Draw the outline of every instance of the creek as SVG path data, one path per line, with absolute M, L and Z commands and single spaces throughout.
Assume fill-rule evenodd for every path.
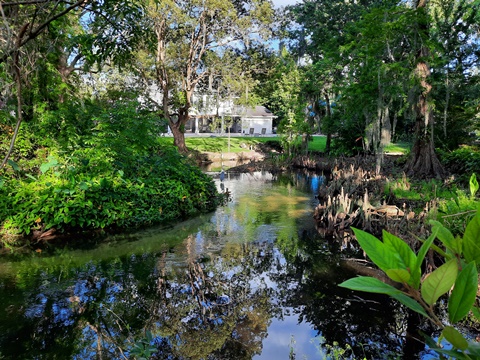
M 52 247 L 28 255 L 0 257 L 0 359 L 127 359 L 151 356 L 155 359 L 272 359 L 375 358 L 429 358 L 421 344 L 409 341 L 406 335 L 410 320 L 402 308 L 386 297 L 355 293 L 337 286 L 341 281 L 356 275 L 341 266 L 340 245 L 322 238 L 316 230 L 312 216 L 317 201 L 314 196 L 323 184 L 323 176 L 297 173 L 277 175 L 259 172 L 250 174 L 227 174 L 223 182 L 215 178 L 218 188 L 231 193 L 231 201 L 215 212 L 168 227 L 155 227 L 119 235 L 111 235 L 102 240 L 74 237 L 64 248 Z

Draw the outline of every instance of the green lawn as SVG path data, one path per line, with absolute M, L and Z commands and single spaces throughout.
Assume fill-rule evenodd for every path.
M 411 143 L 404 142 L 401 142 L 397 143 L 392 143 L 386 146 L 384 150 L 385 150 L 386 153 L 400 153 L 405 154 L 409 152 L 411 148 Z
M 231 152 L 238 153 L 246 151 L 251 147 L 258 143 L 270 141 L 280 141 L 280 137 L 230 137 L 230 148 L 229 145 L 229 140 L 227 136 L 215 136 L 213 137 L 186 137 L 186 144 L 189 149 L 201 152 Z M 312 141 L 309 142 L 309 151 L 322 152 L 325 150 L 326 142 L 326 136 L 314 136 Z M 405 154 L 409 151 L 411 144 L 407 143 L 396 143 L 385 146 L 385 152 L 392 153 L 401 153 Z M 158 140 L 164 144 L 169 144 L 173 145 L 173 137 L 163 137 Z
M 269 141 L 280 141 L 280 137 L 230 137 L 230 148 L 229 145 L 229 140 L 227 136 L 223 137 L 216 136 L 214 137 L 186 137 L 186 144 L 189 149 L 204 152 L 243 152 L 249 150 L 250 146 L 253 146 L 258 143 Z M 173 138 L 169 137 L 163 137 L 158 140 L 164 144 L 173 144 Z

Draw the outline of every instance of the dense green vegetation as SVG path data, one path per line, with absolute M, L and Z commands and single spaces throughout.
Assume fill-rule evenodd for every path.
M 187 146 L 189 149 L 201 152 L 229 152 L 238 153 L 248 151 L 255 148 L 258 144 L 267 143 L 275 143 L 277 148 L 281 148 L 281 137 L 277 136 L 247 137 L 239 137 L 215 136 L 213 137 L 187 137 L 185 141 Z M 313 152 L 325 152 L 326 138 L 323 136 L 314 136 L 308 143 L 308 151 Z M 169 137 L 161 137 L 158 141 L 162 144 L 169 145 L 173 145 L 173 138 Z M 398 144 L 400 145 L 392 144 L 390 145 L 397 151 L 405 150 L 408 145 Z
M 478 290 L 478 277 L 477 264 L 480 260 L 480 249 L 478 245 L 478 235 L 480 231 L 480 211 L 468 224 L 463 237 L 456 237 L 445 227 L 438 222 L 432 221 L 433 231 L 430 237 L 422 241 L 422 245 L 417 254 L 401 239 L 387 232 L 383 232 L 383 242 L 371 235 L 361 230 L 355 229 L 355 234 L 360 244 L 369 257 L 393 282 L 403 284 L 402 289 L 398 289 L 374 277 L 357 277 L 348 280 L 339 285 L 355 290 L 386 294 L 397 300 L 410 309 L 420 314 L 425 319 L 441 329 L 440 337 L 450 343 L 451 347 L 442 346 L 430 337 L 426 336 L 426 343 L 439 354 L 460 359 L 478 359 L 480 355 L 478 341 L 469 339 L 453 326 L 459 323 L 472 312 L 478 321 L 480 321 L 480 311 L 476 303 L 476 298 Z M 426 276 L 421 268 L 426 255 L 430 247 L 444 258 L 444 263 Z M 441 313 L 435 305 L 444 294 L 448 294 L 447 309 L 449 323 L 445 326 Z M 441 242 L 441 247 L 434 245 L 434 240 L 438 238 Z
M 273 34 L 274 11 L 269 1 L 193 1 L 181 3 L 140 0 L 132 2 L 98 1 L 71 4 L 61 1 L 21 4 L 13 2 L 5 4 L 0 31 L 5 41 L 0 46 L 0 114 L 2 163 L 0 177 L 2 233 L 41 234 L 50 229 L 64 231 L 131 226 L 171 220 L 214 208 L 216 201 L 212 183 L 171 148 L 172 138 L 161 138 L 168 124 L 173 134 L 173 144 L 182 153 L 189 151 L 242 152 L 260 142 L 279 141 L 288 155 L 310 151 L 338 155 L 376 154 L 376 172 L 381 172 L 383 152 L 404 152 L 408 175 L 446 177 L 445 165 L 465 187 L 471 173 L 479 168 L 477 147 L 458 147 L 476 141 L 473 132 L 478 126 L 478 23 L 478 8 L 472 1 L 426 2 L 301 2 L 276 13 L 282 24 Z M 193 102 L 194 91 L 207 97 L 210 102 L 230 101 L 235 105 L 263 104 L 277 115 L 279 138 L 184 138 L 184 131 L 190 112 L 206 111 L 199 102 Z M 264 39 L 276 35 L 284 45 L 277 53 Z M 311 137 L 320 130 L 326 137 Z M 402 145 L 400 149 L 391 146 L 392 141 Z
M 436 219 L 420 226 L 434 233 L 414 252 L 405 242 L 385 232 L 383 242 L 358 230 L 357 239 L 373 262 L 393 280 L 404 285 L 404 292 L 364 278 L 346 284 L 351 288 L 386 293 L 432 321 L 455 349 L 444 354 L 462 358 L 479 358 L 478 345 L 467 342 L 451 324 L 457 324 L 470 311 L 479 317 L 472 300 L 478 287 L 478 182 L 480 155 L 478 146 L 480 97 L 480 0 L 382 1 L 305 0 L 276 13 L 268 0 L 136 0 L 132 1 L 100 0 L 71 2 L 56 0 L 52 1 L 11 1 L 0 4 L 0 197 L 0 234 L 2 247 L 49 240 L 58 235 L 103 229 L 116 229 L 171 222 L 213 210 L 222 200 L 211 178 L 201 172 L 187 155 L 189 151 L 242 152 L 264 142 L 278 142 L 288 157 L 317 151 L 329 156 L 374 155 L 375 170 L 367 171 L 381 178 L 385 152 L 403 153 L 396 165 L 404 167 L 388 185 L 375 187 L 386 199 L 404 199 L 414 210 L 424 208 L 429 212 L 418 220 Z M 222 102 L 234 107 L 265 104 L 275 115 L 279 137 L 229 137 L 185 138 L 185 127 L 192 114 L 218 119 Z M 449 326 L 437 316 L 434 304 L 454 286 L 448 305 Z M 425 277 L 423 261 L 429 247 L 437 252 L 438 268 Z M 282 42 L 278 52 L 267 40 L 274 37 Z M 173 138 L 161 137 L 169 125 Z M 291 236 L 287 226 L 284 236 Z
M 138 102 L 116 100 L 115 109 L 100 101 L 93 104 L 91 110 L 83 109 L 82 116 L 91 117 L 97 123 L 94 128 L 85 127 L 78 121 L 79 107 L 76 115 L 72 112 L 55 111 L 55 118 L 49 114 L 45 116 L 48 126 L 41 124 L 36 127 L 24 125 L 24 134 L 31 131 L 28 141 L 19 143 L 13 157 L 16 161 L 10 159 L 4 173 L 0 189 L 1 202 L 0 213 L 3 235 L 20 234 L 30 235 L 35 240 L 42 239 L 52 229 L 59 233 L 111 228 L 137 227 L 141 225 L 163 223 L 186 218 L 199 213 L 213 210 L 220 201 L 212 180 L 173 148 L 160 144 L 155 134 L 158 124 L 154 117 L 138 111 Z M 33 135 L 34 130 L 45 132 L 44 140 Z M 49 133 L 52 129 L 56 132 L 55 136 Z

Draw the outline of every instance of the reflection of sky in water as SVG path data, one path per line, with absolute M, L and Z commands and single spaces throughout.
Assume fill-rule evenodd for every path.
M 288 360 L 291 349 L 293 351 L 297 359 L 316 359 L 323 358 L 318 346 L 319 340 L 316 336 L 317 332 L 311 328 L 308 324 L 298 324 L 299 319 L 297 315 L 293 314 L 293 309 L 289 309 L 290 314 L 284 315 L 282 320 L 275 318 L 272 321 L 268 329 L 268 337 L 263 341 L 262 354 L 253 357 L 253 359 L 270 360 Z
M 319 339 L 317 331 L 313 329 L 311 324 L 300 322 L 299 317 L 292 308 L 282 308 L 282 314 L 281 318 L 274 317 L 268 327 L 268 335 L 263 341 L 261 354 L 254 356 L 253 359 L 271 359 L 276 360 L 289 359 L 290 351 L 294 352 L 296 359 L 315 359 L 322 358 L 319 346 Z M 231 231 L 243 237 L 242 227 L 232 215 L 232 209 L 238 205 L 239 199 L 245 196 L 253 197 L 265 195 L 265 188 L 275 179 L 271 173 L 239 174 L 234 177 L 227 173 L 224 181 L 216 180 L 218 190 L 227 189 L 231 192 L 232 200 L 225 209 L 219 209 L 212 218 L 212 223 L 222 231 Z M 284 267 L 287 263 L 284 257 L 278 249 L 274 248 L 273 255 L 279 268 L 272 268 L 249 281 L 253 289 L 264 287 L 277 290 L 277 284 L 269 275 L 273 274 L 284 273 Z M 254 241 L 260 243 L 272 243 L 276 240 L 278 231 L 284 226 L 280 223 L 275 222 L 271 224 L 263 224 L 257 227 Z M 313 175 L 305 177 L 300 177 L 296 179 L 305 182 L 305 191 L 311 190 L 312 199 L 326 179 L 322 176 Z M 305 204 L 307 216 L 311 216 L 313 209 L 311 202 Z M 305 196 L 305 193 L 295 192 L 292 196 Z M 199 238 L 197 233 L 197 239 L 203 244 L 205 240 Z M 272 299 L 272 303 L 277 303 L 280 299 Z M 263 250 L 258 255 L 262 256 Z M 297 285 L 291 284 L 292 288 Z M 235 274 L 234 270 L 231 275 Z

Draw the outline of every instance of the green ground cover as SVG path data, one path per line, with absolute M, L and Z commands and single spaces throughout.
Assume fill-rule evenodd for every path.
M 410 151 L 411 147 L 411 143 L 404 142 L 400 142 L 398 143 L 393 143 L 386 145 L 384 151 L 387 153 L 399 153 L 406 154 Z
M 280 143 L 281 141 L 281 136 L 269 137 L 232 137 L 228 140 L 228 136 L 214 136 L 210 137 L 186 137 L 187 148 L 201 152 L 233 152 L 235 153 L 244 152 L 252 146 L 254 146 L 259 143 L 264 143 L 272 141 Z M 308 147 L 309 151 L 318 152 L 324 152 L 326 145 L 326 136 L 314 136 Z M 393 143 L 385 146 L 385 152 L 392 153 L 401 153 L 405 154 L 409 151 L 411 144 L 407 143 Z M 163 137 L 159 139 L 161 144 L 169 145 L 173 145 L 173 137 Z
M 250 148 L 250 146 L 254 146 L 259 143 L 264 143 L 268 141 L 276 141 L 280 142 L 280 137 L 234 137 L 222 136 L 202 137 L 198 137 L 186 137 L 186 144 L 189 149 L 201 152 L 233 152 L 235 153 L 244 152 Z M 173 145 L 173 137 L 163 137 L 159 139 L 160 144 Z

